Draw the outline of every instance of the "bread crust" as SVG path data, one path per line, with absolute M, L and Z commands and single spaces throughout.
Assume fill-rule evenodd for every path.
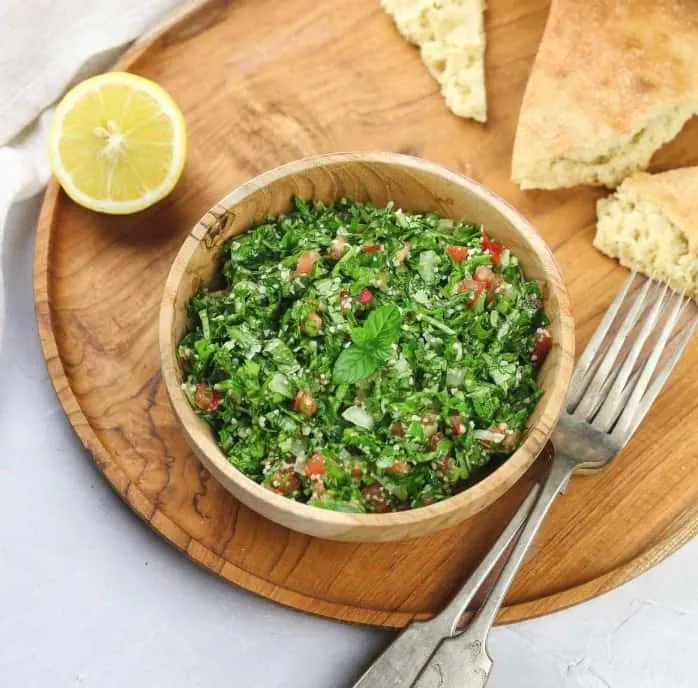
M 653 152 L 677 134 L 687 119 L 698 111 L 698 2 L 694 0 L 554 0 L 523 99 L 513 152 L 512 177 L 524 188 L 553 188 L 583 184 L 615 186 L 630 173 L 646 167 Z

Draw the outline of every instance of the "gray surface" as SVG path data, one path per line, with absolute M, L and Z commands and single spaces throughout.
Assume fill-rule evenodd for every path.
M 0 685 L 16 688 L 62 688 L 73 686 L 148 688 L 235 688 L 346 688 L 391 635 L 385 632 L 348 626 L 299 614 L 231 587 L 198 568 L 156 536 L 125 507 L 99 475 L 65 420 L 47 376 L 36 336 L 31 295 L 31 257 L 37 198 L 13 209 L 3 250 L 8 306 L 5 341 L 0 356 L 0 658 Z M 490 688 L 635 688 L 696 686 L 698 671 L 698 543 L 693 542 L 650 573 L 614 592 L 573 609 L 537 620 L 494 630 L 489 648 L 495 663 Z

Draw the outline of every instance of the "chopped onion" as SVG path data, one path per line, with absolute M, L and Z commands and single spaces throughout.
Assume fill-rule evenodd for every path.
M 448 368 L 446 375 L 446 382 L 447 386 L 452 387 L 460 387 L 464 381 L 465 373 L 462 369 L 456 369 Z
M 413 299 L 418 303 L 425 306 L 429 306 L 430 302 L 429 295 L 423 290 L 417 290 L 413 295 Z
M 364 408 L 357 406 L 352 406 L 343 411 L 342 416 L 344 419 L 353 424 L 368 430 L 372 429 L 374 422 L 373 418 L 368 414 Z
M 434 269 L 437 256 L 436 252 L 432 250 L 428 250 L 421 253 L 419 259 L 419 270 L 420 274 L 426 283 L 431 283 L 434 279 L 435 273 Z
M 401 355 L 400 355 L 396 362 L 394 366 L 398 376 L 402 377 L 407 375 L 411 373 L 411 368 L 407 360 Z
M 488 430 L 476 430 L 472 433 L 474 438 L 480 440 L 485 440 L 496 444 L 502 442 L 507 436 L 503 433 L 499 433 Z
M 288 380 L 282 373 L 275 373 L 271 379 L 269 385 L 269 389 L 276 394 L 280 394 L 288 398 L 292 398 L 294 395 Z

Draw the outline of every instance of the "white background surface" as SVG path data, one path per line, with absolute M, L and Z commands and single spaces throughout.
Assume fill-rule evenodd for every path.
M 8 310 L 0 359 L 0 688 L 239 688 L 349 688 L 366 664 L 393 637 L 390 633 L 339 624 L 293 612 L 234 588 L 195 566 L 152 532 L 126 508 L 96 470 L 67 423 L 48 379 L 36 335 L 31 292 L 31 261 L 38 197 L 11 210 L 2 251 Z M 489 688 L 686 688 L 698 686 L 698 542 L 692 543 L 643 577 L 602 598 L 549 617 L 493 630 L 489 648 L 496 664 Z M 86 4 L 78 0 L 0 0 L 1 140 L 49 104 L 87 59 L 133 38 L 181 0 L 99 0 Z M 37 188 L 46 175 L 29 155 L 21 177 L 0 163 L 0 204 L 31 178 Z
M 96 470 L 62 413 L 47 375 L 37 339 L 31 295 L 31 264 L 38 197 L 14 207 L 9 219 L 4 254 L 8 312 L 4 345 L 0 355 L 0 686 L 10 688 L 194 688 L 349 688 L 364 666 L 393 637 L 391 633 L 344 625 L 294 612 L 234 588 L 203 571 L 156 536 L 126 508 Z M 607 595 L 567 611 L 493 631 L 489 648 L 496 665 L 488 688 L 686 688 L 698 686 L 698 542 L 694 541 L 644 576 Z

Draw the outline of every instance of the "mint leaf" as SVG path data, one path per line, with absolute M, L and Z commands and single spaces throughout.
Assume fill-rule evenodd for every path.
M 351 384 L 367 378 L 389 359 L 391 352 L 391 345 L 399 335 L 401 323 L 401 314 L 397 307 L 389 304 L 376 309 L 370 313 L 362 327 L 352 328 L 351 333 L 353 345 L 343 351 L 336 361 L 333 374 L 334 381 L 339 384 Z
M 391 304 L 380 307 L 371 312 L 365 322 L 362 328 L 354 328 L 364 330 L 360 337 L 361 341 L 360 346 L 374 346 L 380 348 L 389 348 L 398 336 L 400 331 L 401 321 L 400 309 Z M 356 344 L 360 344 L 354 337 L 355 333 L 352 330 L 352 338 Z
M 353 384 L 367 378 L 375 372 L 381 363 L 381 360 L 362 348 L 355 346 L 351 346 L 343 350 L 335 362 L 333 374 L 334 381 L 338 384 Z
M 371 337 L 369 332 L 363 327 L 353 327 L 350 333 L 353 343 L 357 346 L 361 348 L 362 347 L 370 346 L 371 342 Z

